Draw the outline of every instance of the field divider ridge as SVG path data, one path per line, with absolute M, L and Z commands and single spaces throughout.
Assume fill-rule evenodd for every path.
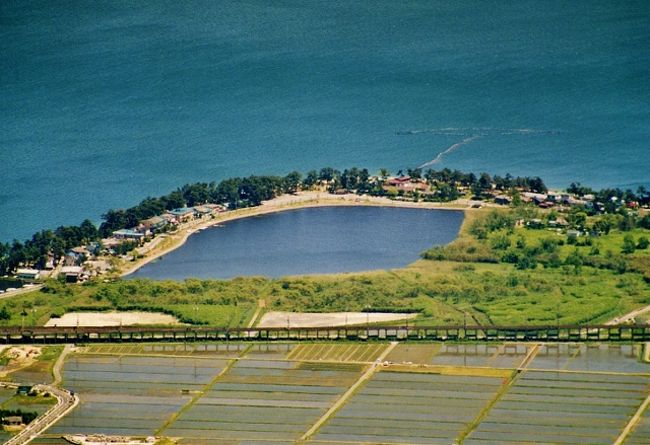
M 641 417 L 650 404 L 650 395 L 648 395 L 638 409 L 634 415 L 627 424 L 613 445 L 622 445 L 634 428 L 638 423 Z
M 379 366 L 392 350 L 397 346 L 398 342 L 391 342 L 377 359 L 341 397 L 316 421 L 308 431 L 303 434 L 299 440 L 299 443 L 306 441 L 310 438 L 349 400 L 364 383 L 372 377 L 377 370 Z
M 168 428 L 183 414 L 195 405 L 198 400 L 204 396 L 206 392 L 212 388 L 218 381 L 234 367 L 236 363 L 252 349 L 254 345 L 251 343 L 236 357 L 229 359 L 226 365 L 212 380 L 205 385 L 203 389 L 197 392 L 182 408 L 175 412 L 164 422 L 162 426 L 155 431 L 154 435 L 159 436 Z
M 510 389 L 518 377 L 524 372 L 526 368 L 538 353 L 540 345 L 536 343 L 530 350 L 524 359 L 523 359 L 518 368 L 515 369 L 510 377 L 505 380 L 501 387 L 494 396 L 471 423 L 468 424 L 464 431 L 461 432 L 457 440 L 458 445 L 463 444 L 464 440 L 478 427 L 487 416 L 491 410 Z
M 540 345 L 541 344 L 534 344 L 530 349 L 520 364 L 517 368 L 517 371 L 522 371 L 526 369 L 537 355 L 539 353 Z
M 256 322 L 257 322 L 260 317 L 261 313 L 264 309 L 266 307 L 264 299 L 259 299 L 257 303 L 257 305 L 256 309 L 249 322 L 247 325 L 248 329 L 254 327 Z

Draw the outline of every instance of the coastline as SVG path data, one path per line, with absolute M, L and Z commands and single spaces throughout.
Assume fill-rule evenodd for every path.
M 447 203 L 400 201 L 391 200 L 384 197 L 361 196 L 354 194 L 337 195 L 324 192 L 309 192 L 300 192 L 295 195 L 283 195 L 268 201 L 264 201 L 260 206 L 240 209 L 225 212 L 207 221 L 197 220 L 184 225 L 175 233 L 167 236 L 164 241 L 156 243 L 161 245 L 167 240 L 172 240 L 172 244 L 158 251 L 150 251 L 124 271 L 119 273 L 120 278 L 128 276 L 147 264 L 181 247 L 191 235 L 201 230 L 223 223 L 239 219 L 292 210 L 307 208 L 335 206 L 367 206 L 413 208 L 418 208 L 436 210 L 451 210 L 458 211 L 477 210 L 472 208 L 474 201 L 463 199 Z M 487 203 L 481 202 L 483 208 Z

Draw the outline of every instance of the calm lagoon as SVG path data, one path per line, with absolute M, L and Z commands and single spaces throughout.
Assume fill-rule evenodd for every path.
M 273 277 L 292 275 L 349 272 L 402 267 L 418 259 L 421 252 L 435 245 L 447 244 L 456 238 L 463 219 L 463 211 L 352 206 L 354 207 L 320 207 L 288 211 L 236 220 L 204 230 L 191 236 L 184 245 L 161 258 L 144 266 L 129 276 L 130 278 L 183 279 L 190 277 L 205 278 L 227 278 L 258 275 Z

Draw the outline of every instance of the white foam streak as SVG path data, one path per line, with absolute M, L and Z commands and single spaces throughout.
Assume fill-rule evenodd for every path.
M 454 144 L 438 154 L 434 159 L 419 166 L 418 168 L 421 169 L 429 167 L 438 163 L 442 160 L 444 156 L 473 141 L 478 139 L 484 135 L 473 135 L 473 136 L 466 138 L 461 141 Z
M 557 130 L 552 130 L 528 128 L 490 128 L 481 127 L 467 128 L 447 127 L 445 128 L 417 129 L 397 131 L 397 135 L 413 135 L 425 133 L 440 135 L 456 135 L 461 136 L 465 135 L 472 136 L 479 134 L 484 136 L 493 135 L 515 135 L 519 134 L 524 135 L 552 135 L 561 133 Z

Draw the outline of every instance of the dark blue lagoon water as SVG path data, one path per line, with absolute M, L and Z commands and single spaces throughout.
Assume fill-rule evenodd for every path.
M 650 85 L 650 1 L 642 0 L 538 1 L 465 0 L 291 1 L 100 0 L 89 2 L 40 0 L 1 0 L 0 11 L 0 240 L 23 239 L 41 228 L 80 223 L 86 217 L 98 222 L 104 210 L 131 206 L 147 196 L 167 193 L 187 182 L 210 181 L 251 174 L 281 174 L 326 166 L 401 169 L 430 163 L 432 167 L 540 176 L 553 186 L 566 187 L 574 179 L 595 187 L 649 185 Z
M 421 252 L 433 246 L 448 243 L 456 237 L 463 219 L 463 212 L 457 211 L 354 206 L 356 207 L 324 207 L 295 210 L 225 222 L 224 227 L 213 227 L 192 235 L 183 246 L 158 260 L 146 265 L 130 276 L 131 278 L 182 279 L 190 277 L 209 278 L 228 278 L 239 276 L 261 275 L 275 277 L 287 275 L 346 272 L 403 267 L 419 258 Z

